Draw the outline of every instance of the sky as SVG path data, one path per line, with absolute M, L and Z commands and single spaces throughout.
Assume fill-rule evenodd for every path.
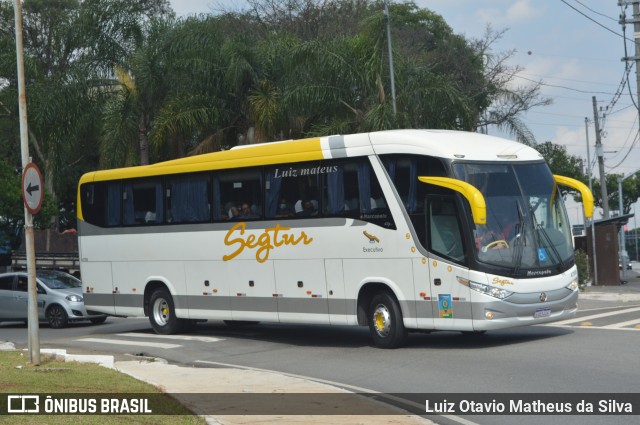
M 622 81 L 626 81 L 625 64 L 625 41 L 619 20 L 624 7 L 618 6 L 618 0 L 413 0 L 419 7 L 426 8 L 442 16 L 455 33 L 471 38 L 481 38 L 489 24 L 495 30 L 506 30 L 504 36 L 492 46 L 495 52 L 514 51 L 508 64 L 523 68 L 514 82 L 521 85 L 529 85 L 533 81 L 543 81 L 541 94 L 552 99 L 552 105 L 535 108 L 522 117 L 539 142 L 549 141 L 566 146 L 569 154 L 587 159 L 587 135 L 594 178 L 600 177 L 595 159 L 595 133 L 592 97 L 596 97 L 604 151 L 605 172 L 628 175 L 640 170 L 640 146 L 638 124 L 638 111 L 633 102 L 637 103 L 636 68 L 634 63 L 628 75 L 629 84 L 620 89 Z M 246 9 L 248 2 L 239 0 L 170 0 L 178 17 L 198 13 L 215 13 L 222 9 Z M 571 201 L 566 204 L 572 224 L 583 222 L 581 207 Z M 633 25 L 627 23 L 626 30 L 628 56 L 634 56 Z M 494 129 L 489 128 L 489 134 L 508 137 Z M 628 20 L 632 14 L 632 5 L 625 12 Z M 635 204 L 636 210 L 640 214 L 640 202 Z M 585 130 L 585 118 L 588 118 L 588 131 Z M 601 211 L 596 211 L 596 218 L 601 217 Z

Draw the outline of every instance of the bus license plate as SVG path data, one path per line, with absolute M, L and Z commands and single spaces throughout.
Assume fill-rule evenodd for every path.
M 534 314 L 534 318 L 542 318 L 549 317 L 551 314 L 551 309 L 547 308 L 543 309 L 537 309 Z

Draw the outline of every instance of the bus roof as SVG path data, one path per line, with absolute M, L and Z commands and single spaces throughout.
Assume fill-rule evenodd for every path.
M 536 150 L 523 144 L 509 140 L 477 133 L 446 130 L 386 130 L 388 131 L 342 135 L 267 143 L 237 147 L 229 150 L 181 158 L 149 165 L 97 171 L 85 174 L 81 177 L 80 184 L 87 182 L 170 174 L 298 162 L 379 154 L 420 154 L 449 159 L 462 159 L 470 161 L 524 161 L 541 160 L 542 156 Z

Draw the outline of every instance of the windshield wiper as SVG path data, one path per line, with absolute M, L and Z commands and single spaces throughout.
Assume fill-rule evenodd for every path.
M 526 234 L 526 227 L 524 224 L 524 215 L 520 207 L 520 203 L 516 199 L 516 207 L 518 215 L 518 223 L 516 227 L 516 234 L 514 242 L 514 261 L 515 267 L 514 274 L 517 276 L 520 270 L 524 250 Z
M 548 234 L 544 228 L 540 225 L 533 211 L 531 211 L 532 220 L 534 225 L 534 229 L 539 231 L 539 234 L 541 234 L 552 251 L 557 260 L 557 265 L 561 265 L 562 261 L 560 254 L 555 246 L 552 242 Z

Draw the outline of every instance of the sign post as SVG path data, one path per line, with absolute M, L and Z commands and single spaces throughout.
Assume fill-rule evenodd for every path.
M 40 365 L 40 354 L 39 325 L 37 305 L 37 293 L 35 263 L 35 254 L 33 228 L 33 215 L 39 211 L 43 196 L 42 176 L 37 166 L 31 163 L 29 152 L 26 95 L 24 73 L 21 0 L 14 0 L 14 11 L 16 42 L 17 68 L 19 103 L 19 113 L 21 153 L 23 172 L 23 198 L 25 205 L 24 215 L 25 219 L 25 242 L 27 261 L 28 285 L 28 334 L 29 360 L 32 365 Z
M 42 174 L 38 166 L 34 162 L 30 162 L 23 168 L 22 181 L 22 193 L 24 204 L 27 210 L 33 215 L 37 214 L 42 206 L 43 194 L 43 183 Z

